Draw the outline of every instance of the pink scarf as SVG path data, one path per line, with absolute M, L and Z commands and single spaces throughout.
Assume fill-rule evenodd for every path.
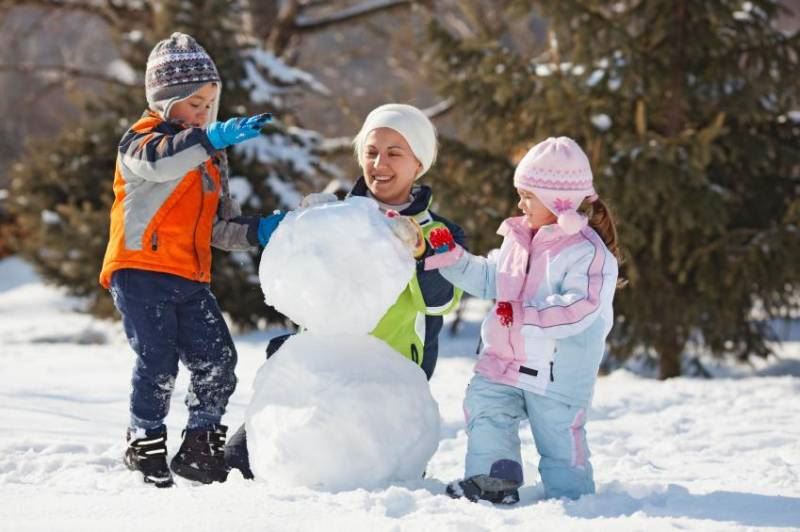
M 505 238 L 504 249 L 499 258 L 496 269 L 497 302 L 522 302 L 529 261 L 531 243 L 535 233 L 525 222 L 525 216 L 507 218 L 501 225 L 497 233 Z

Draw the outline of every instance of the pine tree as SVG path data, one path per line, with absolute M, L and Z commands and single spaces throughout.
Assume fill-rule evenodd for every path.
M 115 315 L 108 294 L 96 282 L 107 242 L 109 211 L 113 198 L 112 186 L 117 143 L 126 129 L 141 115 L 145 107 L 143 75 L 148 53 L 154 44 L 177 30 L 189 33 L 207 50 L 217 64 L 223 83 L 219 119 L 271 111 L 277 119 L 259 138 L 229 151 L 231 190 L 242 205 L 244 214 L 269 214 L 273 209 L 295 207 L 299 193 L 320 188 L 319 178 L 337 170 L 322 163 L 317 155 L 321 136 L 293 125 L 292 108 L 307 93 L 325 91 L 309 74 L 290 67 L 241 32 L 239 3 L 216 0 L 197 2 L 168 0 L 151 4 L 151 17 L 133 22 L 118 37 L 118 50 L 138 80 L 130 89 L 113 88 L 89 108 L 90 120 L 52 140 L 31 145 L 26 157 L 13 168 L 10 207 L 17 216 L 25 236 L 17 242 L 22 254 L 32 261 L 46 280 L 64 286 L 72 294 L 88 297 L 90 309 L 99 315 Z M 257 276 L 258 252 L 224 253 L 215 251 L 212 285 L 221 306 L 240 326 L 251 327 L 262 321 L 285 321 L 284 317 L 264 304 Z
M 15 217 L 9 213 L 5 205 L 5 197 L 7 193 L 5 190 L 0 190 L 0 260 L 14 253 L 12 244 L 12 240 L 17 240 L 19 237 L 19 228 Z
M 798 307 L 800 244 L 797 227 L 800 220 L 800 126 L 797 113 L 800 82 L 798 34 L 785 35 L 774 28 L 782 6 L 772 0 L 750 1 L 625 0 L 611 3 L 597 0 L 540 1 L 534 14 L 544 18 L 550 35 L 538 50 L 515 49 L 506 25 L 493 32 L 476 32 L 474 37 L 457 37 L 436 20 L 430 24 L 430 66 L 440 92 L 453 98 L 456 111 L 462 108 L 476 145 L 484 150 L 475 158 L 459 153 L 460 172 L 450 165 L 442 180 L 476 180 L 494 183 L 493 203 L 499 212 L 507 202 L 512 163 L 521 151 L 549 136 L 569 135 L 585 148 L 592 162 L 597 191 L 614 209 L 626 258 L 623 270 L 631 285 L 617 294 L 615 309 L 618 317 L 611 338 L 611 354 L 622 359 L 634 352 L 651 352 L 659 359 L 662 379 L 681 375 L 681 354 L 695 346 L 744 359 L 770 354 L 771 331 L 766 320 Z M 515 1 L 507 20 L 531 21 L 531 2 Z M 505 172 L 480 169 L 487 152 L 509 163 Z

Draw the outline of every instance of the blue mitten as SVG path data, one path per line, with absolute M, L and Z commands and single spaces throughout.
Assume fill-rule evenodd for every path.
M 272 235 L 280 223 L 287 214 L 284 212 L 280 212 L 261 218 L 258 225 L 258 239 L 261 246 L 266 247 Z
M 247 117 L 232 118 L 223 122 L 214 122 L 207 127 L 206 132 L 210 143 L 215 149 L 220 150 L 232 145 L 257 137 L 260 133 L 261 128 L 268 122 L 272 120 L 271 112 Z

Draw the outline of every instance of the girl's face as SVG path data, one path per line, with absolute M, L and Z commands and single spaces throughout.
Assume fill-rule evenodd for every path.
M 193 127 L 204 128 L 208 123 L 211 110 L 217 97 L 218 88 L 216 83 L 211 82 L 204 85 L 190 96 L 173 104 L 170 110 L 169 120 L 179 122 L 188 127 Z
M 536 195 L 529 191 L 520 188 L 516 188 L 520 199 L 518 206 L 522 211 L 526 218 L 526 222 L 530 228 L 537 230 L 542 226 L 551 224 L 557 222 L 557 217 L 540 201 Z
M 367 187 L 375 198 L 384 203 L 398 205 L 408 201 L 412 187 L 416 177 L 422 168 L 421 163 L 417 160 L 405 138 L 394 129 L 382 127 L 373 130 L 366 136 L 362 153 L 360 159 Z

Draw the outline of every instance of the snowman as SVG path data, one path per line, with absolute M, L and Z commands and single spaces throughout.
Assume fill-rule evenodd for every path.
M 251 466 L 255 479 L 284 486 L 303 486 L 333 491 L 361 488 L 372 489 L 393 483 L 420 479 L 439 442 L 439 412 L 422 369 L 370 333 L 399 296 L 414 275 L 415 263 L 408 245 L 398 237 L 399 220 L 386 217 L 372 199 L 353 196 L 344 201 L 329 203 L 291 212 L 285 217 L 262 253 L 259 275 L 266 302 L 296 322 L 304 330 L 288 339 L 257 373 L 252 401 L 246 412 L 246 427 Z

